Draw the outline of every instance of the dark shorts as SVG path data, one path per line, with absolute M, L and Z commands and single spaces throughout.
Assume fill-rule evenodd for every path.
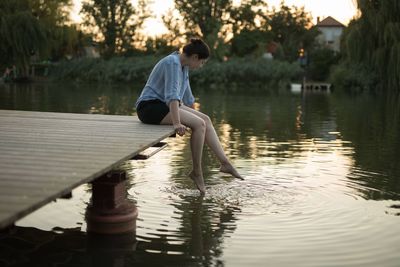
M 136 108 L 139 119 L 144 123 L 149 124 L 160 124 L 160 123 L 163 119 L 169 112 L 169 107 L 163 102 L 159 100 L 148 100 L 146 101 L 141 101 Z

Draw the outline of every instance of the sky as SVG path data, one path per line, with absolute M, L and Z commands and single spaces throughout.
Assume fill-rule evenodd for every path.
M 335 1 L 327 0 L 285 0 L 285 4 L 289 6 L 295 5 L 296 6 L 304 6 L 306 11 L 311 13 L 313 19 L 313 23 L 316 23 L 318 17 L 322 19 L 328 16 L 331 16 L 345 25 L 357 14 L 356 4 L 356 0 L 333 0 Z M 153 36 L 162 33 L 166 31 L 166 29 L 163 25 L 161 17 L 167 10 L 173 6 L 173 0 L 152 0 L 151 9 L 155 14 L 156 17 L 146 21 L 144 25 L 146 33 Z M 72 19 L 79 22 L 80 20 L 79 14 L 81 0 L 73 0 L 75 5 L 72 15 Z M 267 0 L 268 6 L 279 6 L 280 0 Z M 135 3 L 135 0 L 131 1 Z

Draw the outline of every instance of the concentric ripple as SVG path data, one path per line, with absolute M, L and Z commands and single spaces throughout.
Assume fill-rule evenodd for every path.
M 158 249 L 151 249 L 152 253 L 167 251 L 174 253 L 185 252 L 210 257 L 212 262 L 222 257 L 215 253 L 223 249 L 223 259 L 228 266 L 263 266 L 266 261 L 272 266 L 372 266 L 376 265 L 389 266 L 397 266 L 400 259 L 396 252 L 400 244 L 400 238 L 395 234 L 399 229 L 398 202 L 394 200 L 386 200 L 376 201 L 370 200 L 369 194 L 375 192 L 386 195 L 397 194 L 370 187 L 361 179 L 384 177 L 384 174 L 361 171 L 352 164 L 352 148 L 336 140 L 330 141 L 306 140 L 297 145 L 296 157 L 278 157 L 273 153 L 267 153 L 259 146 L 262 156 L 251 159 L 235 159 L 235 165 L 245 177 L 244 181 L 219 173 L 216 163 L 205 161 L 211 165 L 205 166 L 206 195 L 201 197 L 187 175 L 190 171 L 190 164 L 187 159 L 189 151 L 184 140 L 171 140 L 170 147 L 145 163 L 132 162 L 129 170 L 135 187 L 129 191 L 137 201 L 140 212 L 137 232 L 140 239 L 148 245 L 157 243 Z M 269 142 L 267 150 L 272 151 L 284 144 Z M 187 252 L 185 248 L 198 249 Z M 137 169 L 135 164 L 143 164 Z

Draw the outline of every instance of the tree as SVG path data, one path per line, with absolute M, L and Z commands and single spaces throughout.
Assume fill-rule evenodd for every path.
M 340 55 L 336 53 L 332 50 L 327 48 L 317 48 L 312 51 L 309 55 L 309 64 L 307 68 L 308 75 L 312 80 L 321 81 L 326 81 L 329 76 L 331 67 L 338 63 Z
M 382 91 L 391 91 L 399 93 L 400 91 L 400 4 L 398 0 L 358 0 L 357 2 L 361 15 L 357 20 L 353 20 L 349 25 L 342 40 L 342 48 L 344 63 L 351 66 L 359 65 L 367 69 L 371 73 L 377 75 L 379 84 Z
M 77 31 L 74 27 L 65 25 L 69 19 L 69 7 L 71 7 L 71 0 L 49 0 L 45 1 L 39 0 L 4 0 L 0 2 L 0 40 L 0 61 L 5 66 L 16 65 L 20 77 L 27 78 L 29 67 L 33 54 L 38 59 L 60 58 L 64 54 L 70 51 L 75 45 L 77 37 Z
M 304 7 L 299 8 L 295 6 L 289 7 L 284 4 L 282 1 L 278 11 L 274 7 L 267 17 L 265 29 L 271 32 L 272 36 L 272 40 L 281 44 L 283 49 L 285 59 L 291 61 L 297 60 L 299 49 L 303 48 L 308 52 L 313 46 L 319 31 L 315 28 L 310 28 L 311 24 L 311 18 L 309 14 L 305 12 Z
M 29 65 L 31 55 L 37 51 L 44 52 L 47 48 L 45 28 L 41 25 L 39 21 L 32 13 L 30 2 L 27 0 L 2 0 L 0 3 L 0 59 L 3 65 L 15 65 L 17 68 L 21 76 L 26 77 L 28 76 Z
M 69 26 L 67 25 L 70 21 L 70 14 L 72 6 L 72 0 L 29 0 L 31 7 L 31 12 L 38 20 L 44 30 L 45 28 L 47 48 L 45 53 L 40 56 L 56 60 L 62 58 L 67 53 L 72 53 L 75 46 L 78 41 L 78 31 L 74 25 Z
M 205 40 L 215 37 L 219 32 L 224 21 L 224 17 L 229 11 L 231 5 L 230 0 L 175 0 L 175 6 L 179 11 L 183 19 L 184 25 L 187 32 L 189 32 L 193 35 L 198 35 L 202 36 Z
M 241 1 L 241 5 L 231 8 L 229 16 L 229 23 L 231 26 L 232 33 L 235 34 L 239 33 L 243 30 L 251 31 L 254 30 L 260 30 L 256 22 L 258 19 L 259 23 L 265 20 L 265 12 L 267 9 L 267 5 L 264 1 L 260 0 L 250 0 L 246 1 Z
M 84 20 L 84 24 L 89 27 L 95 36 L 103 40 L 104 55 L 110 56 L 118 52 L 123 51 L 132 46 L 134 36 L 136 29 L 142 25 L 144 19 L 148 16 L 148 12 L 146 9 L 146 0 L 139 0 L 136 10 L 132 5 L 130 0 L 84 0 L 81 11 Z
M 270 33 L 266 31 L 258 30 L 251 30 L 243 29 L 241 32 L 235 35 L 231 42 L 232 43 L 231 50 L 234 55 L 241 56 L 245 56 L 254 53 L 254 52 L 266 47 L 267 42 L 271 40 Z
M 218 47 L 223 45 L 226 42 L 227 32 L 238 31 L 247 27 L 251 28 L 251 25 L 255 25 L 254 20 L 257 12 L 252 7 L 256 8 L 259 5 L 263 4 L 263 0 L 242 0 L 239 6 L 232 5 L 232 0 L 175 0 L 175 7 L 179 12 L 183 20 L 184 27 L 186 31 L 186 37 L 190 37 L 194 35 L 202 37 L 213 49 L 213 52 L 218 53 Z

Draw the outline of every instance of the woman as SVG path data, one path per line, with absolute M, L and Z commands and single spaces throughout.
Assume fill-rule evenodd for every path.
M 193 169 L 189 175 L 194 182 L 201 193 L 205 193 L 205 189 L 201 164 L 202 153 L 204 142 L 209 146 L 221 163 L 220 171 L 231 174 L 235 177 L 243 179 L 230 162 L 224 152 L 210 118 L 204 114 L 191 108 L 194 102 L 194 98 L 190 88 L 188 71 L 200 68 L 205 64 L 210 54 L 208 46 L 200 39 L 192 39 L 189 44 L 183 46 L 183 53 L 175 52 L 161 59 L 154 67 L 140 96 L 136 103 L 136 108 L 139 118 L 143 123 L 154 124 L 173 125 L 175 131 L 178 135 L 183 136 L 189 127 L 192 131 L 190 143 L 192 156 Z

